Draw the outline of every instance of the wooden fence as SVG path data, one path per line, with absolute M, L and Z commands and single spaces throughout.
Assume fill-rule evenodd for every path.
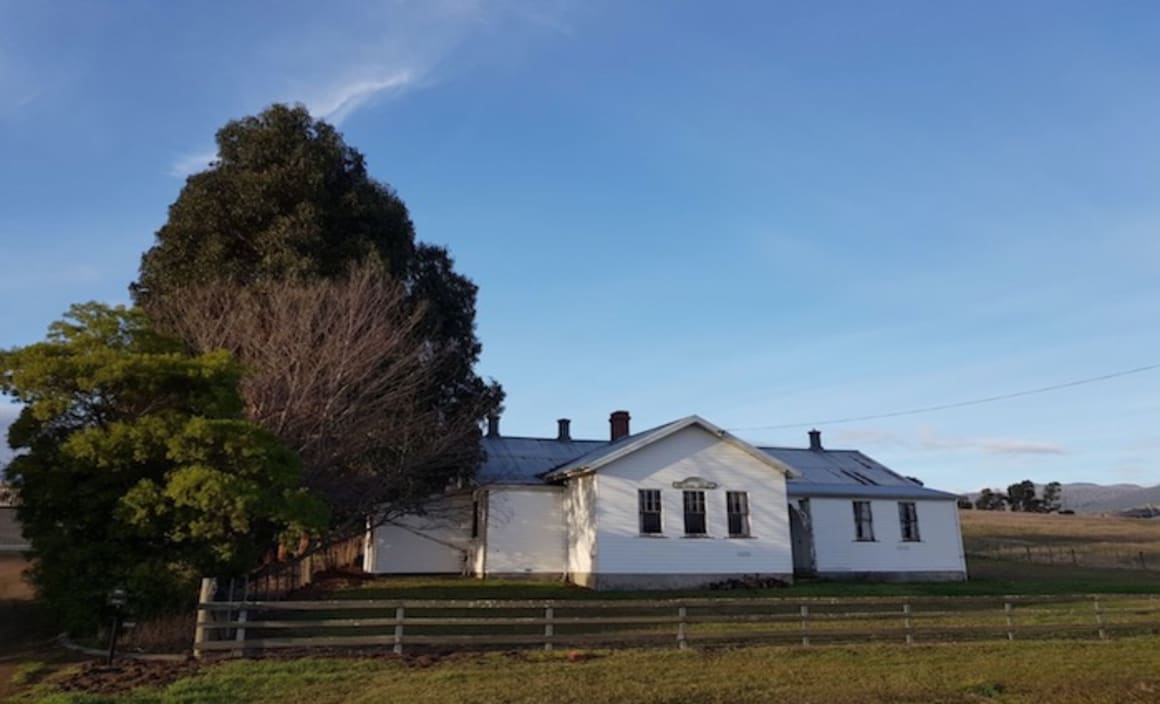
M 244 587 L 245 599 L 272 600 L 281 599 L 294 592 L 311 584 L 316 574 L 328 570 L 348 567 L 357 564 L 363 549 L 363 536 L 359 536 L 334 544 L 304 557 L 280 562 L 272 562 L 260 568 L 246 578 Z M 230 601 L 236 597 L 230 596 Z
M 415 649 L 464 650 L 521 647 L 552 649 L 556 647 L 687 646 L 754 642 L 807 645 L 874 641 L 908 643 L 1065 638 L 1107 639 L 1113 635 L 1160 634 L 1159 601 L 1155 595 L 1077 595 L 1065 596 L 847 598 L 827 599 L 718 598 L 663 600 L 369 600 L 246 602 L 201 602 L 194 651 L 196 656 L 224 652 L 245 656 L 272 649 L 359 648 L 388 649 L 398 654 Z
M 1155 546 L 1149 546 L 1149 551 L 1125 547 L 1117 548 L 1104 545 L 1095 546 L 1080 544 L 1022 544 L 1005 541 L 987 541 L 975 539 L 966 544 L 967 555 L 1001 560 L 1027 562 L 1038 564 L 1101 568 L 1147 570 L 1160 570 L 1160 554 L 1157 554 Z

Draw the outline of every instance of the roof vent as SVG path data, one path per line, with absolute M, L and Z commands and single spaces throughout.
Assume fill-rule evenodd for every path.
M 619 410 L 611 413 L 610 418 L 610 438 L 613 442 L 630 434 L 630 416 L 629 411 Z
M 558 427 L 558 433 L 557 440 L 563 442 L 571 442 L 570 427 L 570 419 L 565 418 L 557 419 Z
M 815 451 L 822 451 L 823 449 L 821 438 L 821 433 L 818 429 L 813 429 L 808 432 L 809 438 L 809 449 Z
M 489 415 L 487 421 L 488 425 L 487 430 L 487 437 L 500 437 L 499 420 L 499 415 L 494 413 Z

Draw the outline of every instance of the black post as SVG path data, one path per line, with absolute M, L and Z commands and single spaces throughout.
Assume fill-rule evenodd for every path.
M 113 616 L 109 638 L 109 648 L 106 663 L 107 666 L 111 666 L 114 660 L 117 638 L 121 623 L 122 609 L 127 602 L 127 594 L 123 588 L 118 587 L 110 591 L 107 598 L 107 604 L 113 608 Z
M 121 611 L 120 606 L 115 606 L 114 611 L 109 639 L 109 645 L 106 663 L 107 666 L 112 666 L 115 654 L 115 650 L 120 626 L 121 616 Z

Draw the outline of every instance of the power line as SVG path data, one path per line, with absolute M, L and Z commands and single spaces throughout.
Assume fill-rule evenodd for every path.
M 728 429 L 734 432 L 787 429 L 848 423 L 913 415 L 983 404 L 1006 400 L 1099 382 L 1130 375 L 1142 373 L 1160 368 L 1160 363 L 1144 366 L 1088 378 L 1004 394 L 958 402 L 942 404 L 901 411 L 870 415 L 797 423 Z

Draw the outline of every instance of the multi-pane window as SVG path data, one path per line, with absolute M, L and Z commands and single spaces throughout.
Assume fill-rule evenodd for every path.
M 683 496 L 685 531 L 686 535 L 702 535 L 706 534 L 705 492 L 697 490 L 685 490 Z
M 899 502 L 898 505 L 902 540 L 906 542 L 915 542 L 920 541 L 917 510 L 915 502 Z
M 730 537 L 748 537 L 750 533 L 748 497 L 747 492 L 729 491 L 726 494 L 726 502 L 728 525 L 728 533 Z
M 854 501 L 853 506 L 856 540 L 861 541 L 874 541 L 873 521 L 871 509 L 871 503 L 868 501 Z
M 661 491 L 654 489 L 643 489 L 638 491 L 639 501 L 640 529 L 641 534 L 662 534 L 661 505 Z

